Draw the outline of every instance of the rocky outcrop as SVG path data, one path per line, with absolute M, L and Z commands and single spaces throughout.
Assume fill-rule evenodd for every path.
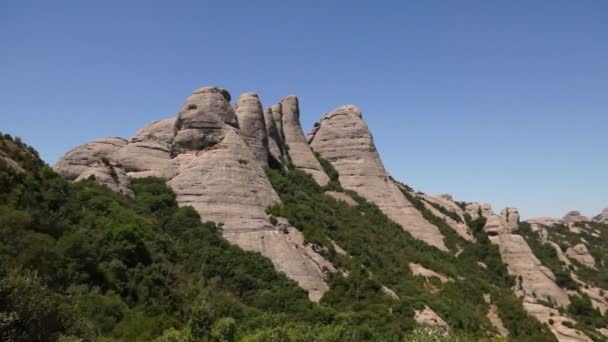
M 441 219 L 450 227 L 455 231 L 463 238 L 470 241 L 474 241 L 475 240 L 467 224 L 462 221 L 458 222 L 451 217 L 447 215 L 440 211 L 432 205 L 428 203 L 425 198 L 423 201 L 426 209 L 432 213 L 435 216 Z
M 572 247 L 569 247 L 566 251 L 566 255 L 570 258 L 575 260 L 585 266 L 591 268 L 595 268 L 595 260 L 593 256 L 589 252 L 586 245 L 582 243 L 580 243 Z
M 286 97 L 281 100 L 281 106 L 282 130 L 285 143 L 288 149 L 288 153 L 293 164 L 297 168 L 312 175 L 316 182 L 320 185 L 325 185 L 329 182 L 329 178 L 315 156 L 307 142 L 300 124 L 300 118 L 298 98 L 292 95 Z
M 65 178 L 70 180 L 74 180 L 91 167 L 103 160 L 108 160 L 112 154 L 127 144 L 127 140 L 117 137 L 108 137 L 84 144 L 74 148 L 65 154 L 53 167 L 55 171 Z
M 570 223 L 583 222 L 590 221 L 588 220 L 590 219 L 585 216 L 581 215 L 582 214 L 578 211 L 569 211 L 562 219 L 563 222 Z
M 195 91 L 185 102 L 179 112 L 175 125 L 176 134 L 173 141 L 173 151 L 178 152 L 200 149 L 204 147 L 203 142 L 212 143 L 217 143 L 223 139 L 224 127 L 227 125 L 238 128 L 238 123 L 234 111 L 229 102 L 231 98 L 229 93 L 225 89 L 218 87 L 204 87 Z
M 474 202 L 472 203 L 468 203 L 465 208 L 465 212 L 470 216 L 472 220 L 475 220 L 479 218 L 481 214 L 481 207 L 478 203 Z
M 506 225 L 506 227 L 505 227 L 508 231 L 510 233 L 514 232 L 518 230 L 518 228 L 520 217 L 518 210 L 515 208 L 506 207 L 508 208 L 504 208 L 501 212 L 501 215 Z
M 202 218 L 207 221 L 220 222 L 224 224 L 224 230 L 260 228 L 269 225 L 265 211 L 268 206 L 279 202 L 279 198 L 274 191 L 261 166 L 257 161 L 236 129 L 227 126 L 224 133 L 225 137 L 221 142 L 210 148 L 200 151 L 185 153 L 175 159 L 179 161 L 178 174 L 167 183 L 176 192 L 178 204 L 185 206 L 191 206 L 200 213 Z
M 273 115 L 272 110 L 269 108 L 264 111 L 265 124 L 267 131 L 268 141 L 269 157 L 273 158 L 277 161 L 282 161 L 285 155 L 283 140 L 282 136 L 282 132 L 280 133 L 276 125 Z
M 541 264 L 532 251 L 522 236 L 513 234 L 501 234 L 490 238 L 493 243 L 498 245 L 502 261 L 507 267 L 509 274 L 516 277 L 516 284 L 514 288 L 515 294 L 528 300 L 533 302 L 537 298 L 553 302 L 560 306 L 565 307 L 570 303 L 568 296 L 554 281 L 555 277 L 552 272 Z
M 176 171 L 176 167 L 171 157 L 172 141 L 175 134 L 174 130 L 175 118 L 170 118 L 153 122 L 140 130 L 132 137 L 129 139 L 128 144 L 117 150 L 111 155 L 111 159 L 117 161 L 127 173 L 129 177 L 146 177 L 153 176 L 167 179 L 175 176 Z
M 447 333 L 450 329 L 447 323 L 437 314 L 433 310 L 426 305 L 422 310 L 415 310 L 414 318 L 416 322 L 422 325 L 427 325 L 438 329 Z
M 311 300 L 318 301 L 327 289 L 326 272 L 337 271 L 310 245 L 305 243 L 302 234 L 281 219 L 277 227 L 272 224 L 265 212 L 266 207 L 281 202 L 262 169 L 269 152 L 264 142 L 268 129 L 257 97 L 252 94 L 244 94 L 238 101 L 235 113 L 230 103 L 230 94 L 220 87 L 205 87 L 197 90 L 187 99 L 178 114 L 177 119 L 168 119 L 154 122 L 136 133 L 128 142 L 119 138 L 108 138 L 95 141 L 76 148 L 66 154 L 55 167 L 66 178 L 78 180 L 91 178 L 115 191 L 131 195 L 127 176 L 136 177 L 154 176 L 164 178 L 176 194 L 179 206 L 192 206 L 201 216 L 203 221 L 212 221 L 222 224 L 225 238 L 245 249 L 259 252 L 270 259 L 276 268 L 295 281 L 308 292 Z M 239 130 L 237 115 L 243 124 Z
M 435 277 L 439 279 L 441 283 L 446 283 L 454 280 L 452 279 L 447 277 L 423 266 L 419 264 L 410 262 L 408 266 L 410 270 L 414 276 L 420 276 L 426 278 Z
M 509 335 L 509 331 L 504 325 L 499 315 L 498 311 L 498 307 L 492 303 L 491 296 L 489 293 L 483 294 L 484 302 L 489 305 L 488 312 L 486 316 L 490 322 L 494 327 L 499 335 L 497 336 L 506 337 Z
M 524 304 L 524 309 L 531 315 L 541 322 L 547 324 L 549 328 L 558 340 L 560 342 L 591 342 L 592 340 L 586 335 L 580 331 L 569 327 L 575 325 L 574 321 L 562 315 L 558 310 L 541 305 L 541 304 L 525 301 Z
M 605 208 L 601 213 L 593 217 L 593 220 L 597 222 L 606 223 L 608 223 L 608 208 Z
M 450 194 L 441 194 L 436 196 L 422 196 L 426 201 L 442 207 L 446 210 L 454 213 L 458 215 L 464 223 L 464 215 L 465 211 L 455 202 Z
M 269 150 L 268 143 L 268 136 L 263 109 L 257 94 L 249 92 L 241 95 L 238 99 L 234 109 L 237 117 L 241 135 L 258 161 L 264 166 L 268 165 Z
M 124 194 L 128 196 L 133 196 L 133 192 L 130 186 L 130 183 L 127 175 L 123 169 L 117 166 L 112 164 L 104 159 L 91 165 L 73 181 L 77 181 L 76 182 L 84 180 L 92 180 L 101 185 L 109 188 L 110 190 Z
M 292 227 L 287 227 L 283 229 L 274 229 L 270 228 L 247 231 L 238 231 L 230 230 L 224 232 L 224 237 L 228 240 L 246 250 L 259 252 L 270 259 L 277 270 L 284 273 L 290 278 L 296 281 L 300 287 L 307 290 L 312 301 L 318 302 L 329 287 L 325 281 L 325 272 L 336 272 L 332 264 L 327 261 L 311 248 L 310 244 L 305 244 L 303 236 L 300 231 Z
M 483 230 L 486 234 L 491 235 L 497 235 L 503 233 L 507 233 L 506 229 L 505 228 L 506 223 L 504 221 L 501 216 L 495 215 L 493 215 L 488 217 L 486 223 L 483 228 Z
M 324 116 L 321 120 L 315 135 L 311 139 L 311 147 L 324 158 L 331 162 L 340 175 L 340 182 L 343 187 L 356 192 L 368 200 L 376 204 L 386 215 L 401 226 L 415 237 L 443 250 L 447 250 L 439 229 L 424 219 L 421 214 L 405 197 L 396 184 L 391 181 L 381 161 L 368 128 L 362 119 L 361 111 L 353 106 L 343 106 Z

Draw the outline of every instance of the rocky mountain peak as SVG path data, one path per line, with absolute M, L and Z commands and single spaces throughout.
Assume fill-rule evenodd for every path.
M 564 222 L 569 223 L 573 223 L 585 221 L 589 221 L 589 218 L 583 215 L 578 211 L 569 211 L 562 219 Z

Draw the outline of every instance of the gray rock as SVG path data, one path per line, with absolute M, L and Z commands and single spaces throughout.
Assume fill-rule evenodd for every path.
M 307 142 L 302 130 L 300 123 L 300 118 L 299 106 L 297 97 L 290 95 L 281 100 L 282 126 L 284 139 L 285 143 L 288 148 L 288 153 L 293 164 L 297 168 L 312 175 L 316 182 L 320 185 L 325 185 L 329 182 L 329 178 L 326 174 Z
M 325 191 L 325 194 L 330 197 L 338 201 L 340 201 L 344 202 L 350 206 L 357 206 L 358 204 L 356 201 L 347 194 L 343 192 L 329 191 Z
M 233 229 L 256 228 L 268 226 L 265 210 L 268 206 L 279 202 L 279 198 L 272 188 L 261 166 L 236 129 L 225 125 L 222 141 L 213 147 L 200 151 L 193 151 L 181 154 L 175 159 L 179 166 L 177 175 L 168 182 L 177 195 L 177 201 L 184 206 L 190 205 L 200 213 L 203 220 L 223 223 L 225 230 Z
M 123 169 L 104 160 L 104 161 L 97 162 L 91 165 L 75 179 L 76 182 L 84 180 L 92 179 L 97 183 L 108 188 L 114 192 L 118 192 L 131 197 L 134 195 L 130 185 L 128 177 Z
M 581 215 L 580 211 L 569 211 L 562 219 L 564 222 L 569 223 L 583 222 L 590 221 L 588 217 Z
M 508 208 L 504 208 L 501 212 L 501 215 L 506 224 L 506 228 L 510 234 L 511 233 L 517 231 L 520 219 L 519 211 L 515 208 L 506 207 Z
M 566 255 L 570 258 L 575 260 L 584 265 L 590 268 L 595 268 L 595 260 L 593 256 L 589 252 L 585 244 L 579 243 L 573 247 L 569 247 L 566 251 Z
M 174 150 L 181 152 L 194 149 L 198 149 L 202 140 L 207 141 L 218 142 L 223 139 L 224 126 L 227 125 L 238 128 L 238 122 L 234 111 L 229 102 L 230 98 L 229 94 L 225 89 L 218 87 L 204 87 L 197 90 L 187 99 L 178 113 L 178 117 L 175 123 L 175 129 L 177 133 L 174 139 Z
M 269 154 L 277 161 L 282 161 L 285 155 L 284 149 L 284 145 L 282 137 L 282 131 L 280 134 L 274 119 L 272 110 L 269 108 L 264 111 L 265 124 L 267 130 L 268 142 Z
M 268 165 L 269 148 L 268 143 L 268 135 L 262 106 L 257 94 L 248 92 L 243 94 L 239 97 L 235 106 L 235 111 L 238 121 L 241 135 L 251 150 L 258 161 L 264 166 Z
M 91 167 L 98 162 L 110 158 L 112 154 L 127 144 L 127 140 L 117 137 L 108 137 L 84 144 L 74 148 L 68 152 L 53 166 L 54 170 L 62 176 L 70 180 L 74 180 Z
M 129 143 L 118 150 L 111 155 L 111 159 L 117 161 L 127 173 L 129 177 L 147 177 L 151 176 L 169 179 L 176 175 L 177 170 L 171 157 L 171 146 L 174 135 L 174 128 L 175 118 L 167 119 L 156 121 L 146 126 L 136 133 L 133 137 L 129 139 Z
M 519 235 L 506 233 L 491 237 L 491 242 L 498 245 L 502 261 L 507 267 L 509 274 L 516 277 L 516 284 L 514 288 L 515 294 L 527 301 L 534 302 L 538 299 L 554 302 L 561 307 L 567 307 L 570 303 L 567 293 L 558 286 L 555 282 L 555 276 L 550 270 L 544 267 L 532 251 L 523 237 Z
M 421 214 L 405 197 L 400 190 L 388 177 L 375 146 L 370 131 L 361 117 L 361 111 L 352 106 L 343 106 L 326 115 L 321 119 L 319 128 L 311 140 L 311 146 L 326 159 L 331 162 L 340 175 L 340 181 L 343 187 L 356 192 L 368 200 L 376 204 L 386 215 L 401 226 L 415 237 L 443 250 L 447 250 L 439 229 L 424 219 Z

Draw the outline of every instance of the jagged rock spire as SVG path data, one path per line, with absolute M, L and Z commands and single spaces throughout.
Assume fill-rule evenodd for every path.
M 315 151 L 319 153 L 333 165 L 340 175 L 340 182 L 344 188 L 355 191 L 378 206 L 386 215 L 401 226 L 415 237 L 443 250 L 447 250 L 439 229 L 424 219 L 419 211 L 406 199 L 401 191 L 389 178 L 374 144 L 372 135 L 362 118 L 361 112 L 356 106 L 348 105 L 336 109 L 323 117 L 314 135 L 310 137 L 310 144 Z
M 269 151 L 268 142 L 268 135 L 262 105 L 257 94 L 249 92 L 243 94 L 239 97 L 235 106 L 235 111 L 238 121 L 241 135 L 251 150 L 258 161 L 264 166 L 268 164 Z
M 329 178 L 326 174 L 319 162 L 313 153 L 305 138 L 300 122 L 300 115 L 298 97 L 291 95 L 282 99 L 280 109 L 281 109 L 282 129 L 285 144 L 287 147 L 290 158 L 294 166 L 312 175 L 316 182 L 321 185 L 325 185 L 329 182 Z

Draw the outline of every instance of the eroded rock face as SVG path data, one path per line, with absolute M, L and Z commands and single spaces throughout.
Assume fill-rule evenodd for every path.
M 175 123 L 175 129 L 177 133 L 173 141 L 173 147 L 175 151 L 181 152 L 194 149 L 199 149 L 201 141 L 207 141 L 218 142 L 223 139 L 224 127 L 226 125 L 239 128 L 236 116 L 229 102 L 231 97 L 229 93 L 225 89 L 218 87 L 204 87 L 197 90 L 187 99 L 178 113 L 178 117 Z
M 130 196 L 134 195 L 129 182 L 128 177 L 124 170 L 121 168 L 108 162 L 100 161 L 91 165 L 73 181 L 79 182 L 78 181 L 91 179 L 100 185 L 108 187 L 112 191 L 121 193 Z
M 300 116 L 298 99 L 294 96 L 287 96 L 281 100 L 282 128 L 286 146 L 288 146 L 288 153 L 294 166 L 299 169 L 312 175 L 316 182 L 320 185 L 325 185 L 329 182 L 329 178 L 313 153 L 305 138 L 300 122 Z
M 317 302 L 328 287 L 325 280 L 327 272 L 336 272 L 335 268 L 327 261 L 309 244 L 305 244 L 301 233 L 279 218 L 280 227 L 271 224 L 265 212 L 266 207 L 281 202 L 262 169 L 268 154 L 264 155 L 264 138 L 268 129 L 257 97 L 252 94 L 245 94 L 239 99 L 236 109 L 243 126 L 239 129 L 236 115 L 229 103 L 231 95 L 220 87 L 204 87 L 194 92 L 186 101 L 179 112 L 177 119 L 168 119 L 154 122 L 136 133 L 128 142 L 119 138 L 106 138 L 77 147 L 64 156 L 56 166 L 56 170 L 67 178 L 79 180 L 91 178 L 115 191 L 132 195 L 125 169 L 131 177 L 157 176 L 165 179 L 177 196 L 179 206 L 192 206 L 201 216 L 203 221 L 213 221 L 223 224 L 223 233 L 226 239 L 245 249 L 259 252 L 270 259 L 276 268 L 295 281 L 308 292 L 310 299 Z M 275 127 L 275 136 L 280 136 Z
M 567 321 L 570 325 L 574 325 L 574 321 L 562 315 L 558 310 L 544 306 L 540 304 L 524 301 L 524 309 L 531 315 L 542 323 L 547 323 L 550 330 L 560 342 L 588 342 L 592 341 L 589 337 L 582 332 L 564 325 Z M 554 323 L 550 325 L 550 319 Z
M 410 262 L 408 266 L 410 270 L 414 276 L 421 276 L 427 278 L 431 277 L 435 277 L 439 279 L 442 283 L 446 283 L 454 280 L 450 278 L 425 267 L 419 264 Z
M 480 217 L 481 213 L 481 207 L 478 203 L 474 202 L 472 203 L 468 203 L 465 208 L 465 212 L 470 216 L 472 220 L 478 219 Z
M 167 183 L 176 192 L 178 204 L 185 206 L 191 205 L 201 216 L 204 220 L 224 223 L 224 230 L 237 229 L 250 229 L 263 227 L 269 225 L 265 211 L 267 207 L 280 201 L 273 189 L 262 168 L 239 134 L 237 130 L 231 127 L 226 127 L 223 140 L 215 146 L 202 151 L 185 153 L 176 158 L 179 162 L 178 174 Z
M 417 323 L 424 325 L 432 326 L 433 327 L 446 332 L 450 330 L 448 324 L 437 314 L 433 310 L 426 305 L 423 310 L 415 310 L 415 314 L 414 318 Z
M 374 203 L 390 218 L 401 226 L 415 237 L 443 250 L 447 250 L 439 229 L 424 219 L 421 214 L 405 197 L 399 188 L 389 179 L 375 147 L 371 133 L 361 117 L 361 111 L 353 106 L 343 106 L 326 115 L 321 119 L 319 128 L 311 139 L 311 147 L 324 158 L 331 162 L 340 175 L 340 182 L 344 188 L 355 191 L 368 200 Z
M 578 211 L 569 211 L 562 219 L 563 222 L 570 223 L 583 222 L 590 221 L 588 220 L 590 219 L 585 216 L 581 215 L 582 214 Z
M 425 208 L 431 212 L 435 216 L 443 220 L 449 226 L 453 229 L 462 237 L 467 240 L 471 241 L 475 240 L 467 224 L 464 223 L 464 218 L 461 218 L 462 222 L 458 222 L 450 217 L 446 215 L 434 207 L 425 200 L 430 197 L 426 196 L 424 202 Z
M 555 277 L 552 272 L 541 264 L 534 254 L 522 236 L 513 234 L 502 234 L 490 238 L 493 243 L 498 245 L 502 261 L 507 267 L 508 273 L 516 277 L 516 284 L 514 288 L 515 294 L 533 301 L 537 298 L 554 302 L 558 305 L 564 307 L 570 304 L 568 296 L 554 281 Z
M 127 140 L 117 137 L 108 137 L 84 144 L 74 148 L 65 154 L 53 167 L 55 171 L 65 178 L 71 180 L 75 180 L 84 172 L 95 164 L 103 159 L 109 159 L 112 154 L 127 144 Z
M 501 212 L 501 215 L 506 224 L 506 228 L 510 233 L 514 232 L 518 230 L 518 228 L 520 217 L 518 210 L 516 208 L 512 208 L 506 207 L 508 208 L 504 208 Z
M 504 233 L 508 233 L 504 219 L 500 216 L 496 215 L 492 215 L 488 217 L 486 223 L 483 228 L 484 232 L 485 232 L 489 235 L 496 235 Z
M 239 232 L 235 231 L 224 231 L 224 237 L 229 241 L 236 244 L 246 250 L 259 252 L 270 259 L 278 271 L 283 272 L 290 278 L 296 281 L 300 287 L 307 290 L 312 301 L 318 302 L 329 287 L 325 281 L 325 272 L 336 272 L 332 265 L 311 248 L 310 244 L 305 244 L 301 232 L 291 226 L 284 229 L 274 229 L 270 228 Z
M 536 218 L 531 218 L 524 221 L 532 225 L 540 225 L 549 227 L 554 225 L 563 223 L 564 222 L 559 219 L 548 217 L 540 217 Z
M 264 116 L 268 139 L 268 143 L 269 155 L 277 161 L 282 161 L 285 155 L 283 140 L 282 135 L 277 128 L 273 115 L 272 110 L 269 108 L 264 111 Z
M 238 121 L 241 135 L 251 150 L 258 161 L 263 165 L 268 165 L 268 135 L 262 106 L 257 94 L 248 92 L 243 94 L 239 97 L 235 106 L 235 111 Z
M 570 247 L 566 250 L 566 254 L 569 258 L 573 259 L 590 268 L 595 268 L 595 260 L 588 250 L 585 244 L 580 243 L 572 247 Z
M 111 155 L 111 159 L 117 161 L 127 173 L 129 177 L 158 177 L 167 179 L 175 176 L 176 168 L 171 156 L 171 146 L 173 138 L 175 134 L 174 130 L 175 118 L 160 120 L 147 125 L 130 138 L 128 144 L 120 148 Z

